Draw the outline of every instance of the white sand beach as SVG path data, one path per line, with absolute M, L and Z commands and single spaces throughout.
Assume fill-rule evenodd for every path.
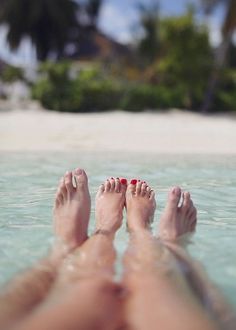
M 142 113 L 131 113 L 119 111 L 93 114 L 70 114 L 35 109 L 31 110 L 0 111 L 0 151 L 63 151 L 67 150 L 88 151 L 142 152 L 166 154 L 221 154 L 236 155 L 236 117 L 224 115 L 206 116 L 185 111 L 173 110 L 169 112 L 154 113 L 150 112 Z

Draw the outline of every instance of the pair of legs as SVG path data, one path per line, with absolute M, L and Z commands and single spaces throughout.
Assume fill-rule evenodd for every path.
M 18 329 L 119 329 L 125 326 L 131 329 L 176 329 L 180 328 L 187 329 L 216 329 L 217 327 L 205 311 L 199 299 L 195 296 L 179 266 L 179 262 L 187 258 L 181 247 L 176 245 L 176 238 L 195 229 L 196 213 L 189 194 L 185 194 L 183 204 L 179 207 L 181 192 L 179 188 L 173 189 L 169 194 L 167 206 L 160 223 L 159 239 L 154 238 L 148 228 L 155 211 L 154 194 L 145 183 L 136 182 L 127 186 L 124 181 L 111 179 L 99 188 L 96 201 L 96 233 L 87 240 L 87 232 L 90 210 L 90 200 L 86 175 L 84 171 L 77 169 L 74 174 L 76 181 L 76 189 L 73 184 L 72 173 L 68 172 L 62 180 L 57 193 L 54 212 L 55 232 L 61 240 L 53 250 L 50 256 L 33 269 L 11 284 L 0 299 L 0 328 L 14 328 L 14 323 Z M 113 282 L 115 254 L 113 243 L 115 233 L 122 224 L 123 210 L 126 204 L 128 224 L 130 235 L 130 244 L 124 259 L 125 271 L 121 286 Z
M 56 196 L 54 211 L 54 225 L 57 241 L 49 256 L 40 262 L 32 269 L 13 280 L 2 293 L 0 299 L 0 329 L 105 329 L 113 329 L 112 324 L 116 328 L 117 323 L 121 322 L 121 311 L 120 286 L 113 282 L 113 267 L 115 255 L 111 238 L 115 231 L 104 234 L 99 233 L 88 239 L 87 231 L 90 214 L 90 196 L 88 188 L 88 182 L 86 174 L 83 170 L 78 169 L 73 172 L 67 172 L 60 182 Z M 73 175 L 76 181 L 75 187 L 73 183 Z M 99 226 L 99 216 L 97 220 Z

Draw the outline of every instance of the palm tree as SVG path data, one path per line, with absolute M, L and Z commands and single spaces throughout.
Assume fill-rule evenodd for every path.
M 139 4 L 138 8 L 140 12 L 140 24 L 143 30 L 144 34 L 143 38 L 140 41 L 138 46 L 140 54 L 148 63 L 152 63 L 156 59 L 159 49 L 159 5 L 158 1 L 154 1 L 151 5 L 147 5 Z
M 212 12 L 218 5 L 222 4 L 226 6 L 226 13 L 222 27 L 222 42 L 218 49 L 216 56 L 216 60 L 215 67 L 209 82 L 209 87 L 207 91 L 202 110 L 204 112 L 208 112 L 212 105 L 216 89 L 220 79 L 220 72 L 226 63 L 227 55 L 232 39 L 236 26 L 236 0 L 201 0 L 203 4 L 205 12 L 208 14 Z
M 89 0 L 87 4 L 86 5 L 86 11 L 89 17 L 89 19 L 91 27 L 95 28 L 96 30 L 97 24 L 97 23 L 100 11 L 101 10 L 102 0 Z
M 0 20 L 0 24 L 4 24 L 8 26 L 7 40 L 12 50 L 17 49 L 24 37 L 29 37 L 36 48 L 37 56 L 38 60 L 42 61 L 47 59 L 50 53 L 56 54 L 57 58 L 62 57 L 64 48 L 68 41 L 69 35 L 74 32 L 72 31 L 78 28 L 77 12 L 80 6 L 73 0 L 0 0 L 1 9 Z

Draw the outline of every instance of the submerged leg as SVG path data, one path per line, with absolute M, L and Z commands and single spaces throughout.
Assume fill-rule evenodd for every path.
M 137 185 L 128 185 L 126 197 L 128 224 L 130 231 L 130 244 L 124 259 L 125 272 L 124 277 L 124 283 L 129 293 L 126 305 L 126 319 L 131 329 L 141 330 L 144 329 L 185 329 L 200 330 L 198 329 L 211 330 L 216 329 L 216 326 L 204 310 L 199 301 L 193 294 L 192 290 L 189 287 L 175 258 L 161 242 L 153 237 L 147 226 L 154 213 L 154 193 L 150 192 L 150 188 L 146 187 L 146 195 L 143 191 L 144 189 L 142 184 L 141 188 Z
M 114 180 L 113 178 L 108 180 L 100 187 L 96 197 L 96 228 L 95 232 L 80 248 L 76 249 L 70 257 L 66 259 L 64 264 L 60 272 L 60 276 L 57 282 L 58 286 L 62 282 L 70 282 L 73 280 L 93 278 L 95 276 L 104 276 L 112 279 L 114 275 L 114 264 L 116 256 L 115 250 L 113 244 L 114 237 L 116 232 L 120 227 L 122 223 L 125 200 L 126 185 L 121 183 L 119 179 Z
M 22 274 L 17 276 L 14 280 L 9 283 L 0 295 L 0 328 L 4 329 L 13 324 L 33 310 L 37 305 L 45 299 L 57 277 L 59 269 L 65 257 L 74 249 L 82 244 L 87 239 L 87 229 L 90 213 L 90 199 L 87 182 L 87 176 L 83 170 L 77 169 L 74 174 L 77 181 L 76 188 L 73 187 L 72 180 L 72 173 L 68 172 L 61 180 L 56 196 L 54 210 L 54 220 L 55 232 L 58 239 L 50 255 L 39 262 L 31 269 Z
M 235 313 L 230 305 L 228 304 L 218 288 L 211 282 L 200 265 L 190 257 L 184 247 L 184 246 L 187 241 L 183 235 L 191 232 L 195 230 L 196 222 L 196 210 L 193 204 L 189 193 L 183 193 L 183 203 L 179 208 L 178 204 L 181 193 L 179 188 L 175 187 L 169 194 L 166 208 L 160 220 L 159 232 L 159 236 L 162 241 L 175 257 L 181 267 L 188 282 L 196 295 L 200 300 L 202 304 L 223 329 L 231 330 L 235 329 L 236 319 Z
M 96 229 L 95 234 L 88 239 L 82 246 L 74 251 L 64 262 L 60 270 L 59 275 L 50 295 L 45 303 L 17 328 L 20 329 L 41 329 L 99 329 L 108 330 L 117 329 L 121 327 L 123 321 L 122 316 L 122 308 L 120 296 L 121 290 L 120 286 L 113 282 L 114 271 L 115 251 L 113 246 L 113 242 L 116 231 L 121 226 L 122 222 L 125 199 L 126 185 L 121 183 L 119 179 L 109 179 L 105 184 L 100 187 L 96 199 Z

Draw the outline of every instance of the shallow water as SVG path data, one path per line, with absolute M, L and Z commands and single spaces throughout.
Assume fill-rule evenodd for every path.
M 12 275 L 28 266 L 36 259 L 46 253 L 53 241 L 53 236 L 51 222 L 51 210 L 58 179 L 68 168 L 72 169 L 78 165 L 86 169 L 90 178 L 90 185 L 93 202 L 98 185 L 108 176 L 119 176 L 143 178 L 152 185 L 157 192 L 158 208 L 153 227 L 156 231 L 159 216 L 164 207 L 167 190 L 172 185 L 178 185 L 191 191 L 194 200 L 198 209 L 199 219 L 197 232 L 192 239 L 192 243 L 189 249 L 192 255 L 203 263 L 211 279 L 222 288 L 229 299 L 236 307 L 236 157 L 214 157 L 196 156 L 172 157 L 141 154 L 118 154 L 102 154 L 50 153 L 1 153 L 0 174 L 0 284 L 6 282 Z M 116 239 L 116 246 L 120 256 L 123 252 L 127 244 L 127 235 L 124 224 Z M 90 227 L 90 233 L 94 227 L 94 202 Z

